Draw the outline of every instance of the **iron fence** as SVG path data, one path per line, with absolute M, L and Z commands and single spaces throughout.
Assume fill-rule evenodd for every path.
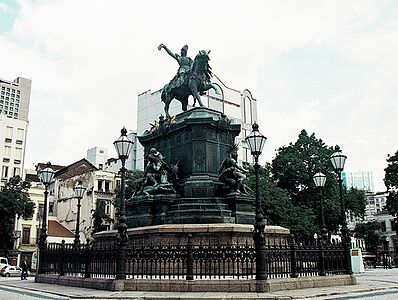
M 254 279 L 256 272 L 256 250 L 254 245 L 248 241 L 244 243 L 224 244 L 205 243 L 193 244 L 192 237 L 190 234 L 186 243 L 182 244 L 137 244 L 132 241 L 127 245 L 126 254 L 126 278 L 148 279 Z M 267 278 L 279 278 L 341 274 L 344 273 L 344 250 L 341 244 L 333 244 L 317 243 L 309 244 L 295 243 L 294 239 L 287 241 L 266 241 L 265 246 L 265 259 Z M 43 273 L 86 277 L 115 278 L 119 247 L 116 241 L 88 245 L 78 244 L 48 244 L 43 251 L 42 266 Z

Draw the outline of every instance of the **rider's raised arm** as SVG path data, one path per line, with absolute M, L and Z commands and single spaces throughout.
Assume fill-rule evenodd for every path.
M 172 57 L 177 60 L 176 54 L 172 52 L 171 51 L 171 50 L 167 48 L 164 44 L 160 44 L 158 47 L 159 52 L 163 47 L 165 49 L 168 54 Z

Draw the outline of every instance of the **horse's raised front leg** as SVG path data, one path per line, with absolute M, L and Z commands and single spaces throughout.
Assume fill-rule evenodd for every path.
M 208 91 L 206 90 L 212 89 L 214 90 L 216 94 L 221 95 L 221 93 L 217 86 L 215 84 L 211 83 L 207 84 L 205 84 L 203 88 L 203 91 Z

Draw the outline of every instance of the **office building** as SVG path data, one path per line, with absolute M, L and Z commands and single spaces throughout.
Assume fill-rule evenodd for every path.
M 13 81 L 8 81 L 0 78 L 0 114 L 4 114 L 11 118 L 28 121 L 29 109 L 30 98 L 31 92 L 31 80 L 19 77 Z
M 97 168 L 101 170 L 103 170 L 106 163 L 108 159 L 108 156 L 107 149 L 99 147 L 95 147 L 87 150 L 86 159 L 91 163 Z
M 367 172 L 362 171 L 354 172 L 344 172 L 343 170 L 342 175 L 343 183 L 348 189 L 350 188 L 354 188 L 368 192 L 374 192 L 374 187 L 373 176 L 372 172 L 367 171 Z
M 17 175 L 21 176 L 24 169 L 24 163 L 28 122 L 29 107 L 31 88 L 31 80 L 19 77 L 13 81 L 8 81 L 0 78 L 0 150 L 2 154 L 0 158 L 1 179 L 0 186 L 4 186 L 9 178 Z

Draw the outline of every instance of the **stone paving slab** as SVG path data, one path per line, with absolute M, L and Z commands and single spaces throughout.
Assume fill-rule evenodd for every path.
M 398 289 L 398 268 L 394 269 L 378 269 L 366 270 L 364 273 L 356 275 L 358 285 L 321 288 L 313 288 L 297 290 L 288 290 L 271 293 L 243 293 L 211 292 L 146 292 L 134 291 L 114 292 L 49 284 L 39 283 L 35 283 L 33 277 L 26 281 L 22 281 L 17 278 L 0 278 L 0 285 L 29 290 L 45 292 L 55 295 L 64 296 L 74 299 L 124 299 L 155 300 L 159 299 L 176 300 L 187 300 L 200 299 L 219 300 L 224 299 L 247 300 L 251 299 L 266 300 L 314 299 L 323 297 L 340 295 L 359 294 L 365 292 L 385 290 Z

